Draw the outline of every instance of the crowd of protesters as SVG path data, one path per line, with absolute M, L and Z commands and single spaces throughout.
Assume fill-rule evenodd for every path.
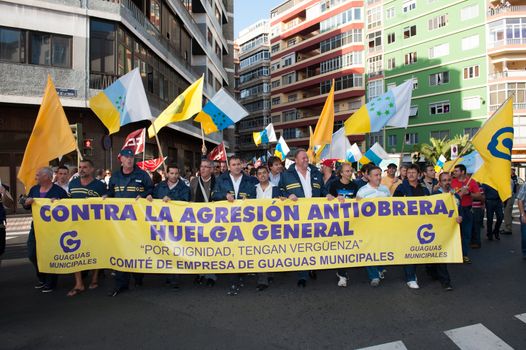
M 227 162 L 216 162 L 203 158 L 197 171 L 186 169 L 182 171 L 176 165 L 168 165 L 166 169 L 149 173 L 141 169 L 135 164 L 134 153 L 129 149 L 122 149 L 119 155 L 121 167 L 116 171 L 96 169 L 92 161 L 85 159 L 80 162 L 79 168 L 70 169 L 61 165 L 54 171 L 48 167 L 40 169 L 36 175 L 37 184 L 19 202 L 29 210 L 35 198 L 63 199 L 67 198 L 106 197 L 172 201 L 203 202 L 280 198 L 295 201 L 299 198 L 325 197 L 329 200 L 361 199 L 365 198 L 425 196 L 442 193 L 452 193 L 457 200 L 459 215 L 457 221 L 460 225 L 463 260 L 464 264 L 471 264 L 470 249 L 481 249 L 484 217 L 487 217 L 485 228 L 487 242 L 500 240 L 502 234 L 512 234 L 512 211 L 514 202 L 517 198 L 520 211 L 523 256 L 526 260 L 526 186 L 519 187 L 518 179 L 513 168 L 510 184 L 513 194 L 512 198 L 503 203 L 495 189 L 470 179 L 463 164 L 456 165 L 451 173 L 441 172 L 438 176 L 433 165 L 420 166 L 416 164 L 403 165 L 389 164 L 384 175 L 381 168 L 371 163 L 363 165 L 357 172 L 350 163 L 335 163 L 331 161 L 323 161 L 320 169 L 309 163 L 307 152 L 301 148 L 295 152 L 294 163 L 285 169 L 282 161 L 276 157 L 269 157 L 268 162 L 257 167 L 252 164 L 244 165 L 239 157 L 231 156 Z M 38 282 L 34 287 L 45 293 L 52 292 L 57 286 L 57 275 L 40 273 L 37 262 L 34 228 L 32 224 L 27 243 L 29 259 L 34 266 Z M 115 284 L 109 295 L 116 296 L 128 290 L 133 277 L 135 287 L 143 285 L 144 274 L 114 271 Z M 4 252 L 6 219 L 4 208 L 14 205 L 7 186 L 0 184 L 0 255 Z M 424 269 L 431 278 L 439 281 L 447 292 L 453 289 L 446 264 L 427 264 Z M 84 282 L 86 273 L 75 273 L 75 285 L 66 295 L 74 296 L 99 286 L 99 271 L 93 270 L 87 288 Z M 383 266 L 370 266 L 365 268 L 370 286 L 378 288 L 387 271 Z M 245 283 L 240 273 L 223 276 L 229 283 L 228 295 L 237 295 Z M 418 289 L 417 265 L 407 265 L 403 267 L 407 288 Z M 257 273 L 256 290 L 263 291 L 274 281 L 274 273 Z M 298 271 L 297 276 L 297 287 L 305 288 L 309 280 L 316 278 L 316 271 Z M 346 287 L 349 283 L 350 269 L 339 269 L 335 271 L 337 287 Z M 219 277 L 215 274 L 195 276 L 194 283 L 213 287 Z M 175 289 L 180 289 L 180 275 L 174 274 L 167 277 L 166 283 Z

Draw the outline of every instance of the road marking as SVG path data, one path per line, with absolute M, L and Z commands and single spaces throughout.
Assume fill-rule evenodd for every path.
M 515 315 L 515 317 L 522 321 L 522 322 L 526 323 L 526 313 L 522 313 L 524 314 Z
M 358 349 L 359 350 L 408 350 L 402 341 L 394 341 L 396 342 L 392 342 L 374 346 Z
M 487 328 L 480 323 L 450 330 L 444 332 L 461 350 L 491 350 L 495 349 L 506 350 L 514 350 L 510 346 Z

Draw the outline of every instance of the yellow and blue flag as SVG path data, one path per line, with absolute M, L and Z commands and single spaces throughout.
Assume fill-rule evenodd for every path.
M 439 159 L 438 159 L 436 164 L 434 168 L 435 172 L 439 172 L 443 169 L 445 164 L 447 161 L 447 160 L 444 155 L 440 155 Z
M 249 112 L 243 107 L 223 88 L 221 88 L 212 99 L 211 98 L 199 113 L 194 120 L 201 123 L 204 133 L 208 135 L 211 133 L 221 131 L 234 124 L 249 114 Z
M 381 96 L 374 98 L 368 103 L 364 105 L 344 122 L 345 131 L 346 135 L 361 134 L 380 131 L 386 125 L 397 127 L 407 127 L 410 109 L 413 81 L 410 80 L 390 90 Z
M 514 133 L 513 122 L 513 99 L 509 98 L 494 114 L 482 127 L 475 135 L 472 140 L 472 144 L 479 153 L 483 161 L 482 165 L 472 177 L 479 182 L 490 186 L 497 190 L 502 201 L 504 201 L 511 197 L 512 193 L 511 188 L 511 159 L 513 144 Z
M 131 123 L 144 120 L 150 120 L 152 116 L 138 68 L 136 68 L 131 71 L 120 78 L 101 92 L 89 100 L 90 107 L 93 111 L 106 127 L 109 131 L 109 135 L 119 131 L 121 126 Z
M 283 137 L 284 136 L 280 136 L 280 138 L 276 146 L 274 153 L 275 156 L 280 158 L 283 161 L 286 157 L 290 150 Z
M 378 166 L 384 159 L 388 159 L 390 157 L 387 153 L 377 141 L 370 149 L 365 152 L 365 153 L 359 161 L 362 164 L 373 163 Z
M 153 137 L 160 131 L 160 129 L 169 124 L 182 121 L 189 119 L 202 110 L 202 96 L 204 75 L 202 77 L 192 84 L 171 103 L 152 123 L 148 130 L 149 139 Z
M 253 134 L 253 138 L 256 146 L 258 146 L 262 143 L 267 144 L 271 142 L 277 142 L 277 138 L 274 129 L 272 122 L 262 131 L 260 132 L 254 132 Z

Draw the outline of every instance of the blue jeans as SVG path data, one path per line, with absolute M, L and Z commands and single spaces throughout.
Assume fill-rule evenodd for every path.
M 462 246 L 462 252 L 464 257 L 467 257 L 469 252 L 469 246 L 471 239 L 472 234 L 473 220 L 472 207 L 470 206 L 465 207 L 461 205 L 459 213 L 462 218 L 461 228 Z
M 405 265 L 403 268 L 404 270 L 406 282 L 415 281 L 416 281 L 417 277 L 416 276 L 416 265 Z
M 374 279 L 378 279 L 380 278 L 380 274 L 379 271 L 384 268 L 382 267 L 375 266 L 371 266 L 369 267 L 365 267 L 369 280 L 371 281 Z
M 472 236 L 470 242 L 471 243 L 480 245 L 481 243 L 481 229 L 483 225 L 484 213 L 484 208 L 475 208 L 471 211 L 473 211 L 473 215 Z

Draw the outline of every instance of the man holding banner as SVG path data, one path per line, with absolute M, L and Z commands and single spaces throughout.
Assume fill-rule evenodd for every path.
M 134 152 L 130 149 L 123 149 L 119 152 L 119 156 L 121 163 L 121 169 L 115 172 L 110 179 L 109 185 L 108 196 L 118 198 L 136 198 L 134 199 L 145 198 L 153 193 L 153 183 L 150 177 L 147 173 L 136 166 L 134 162 Z M 129 289 L 130 273 L 127 272 L 115 271 L 115 279 L 116 285 L 113 291 L 109 292 L 109 296 L 116 296 L 120 293 Z M 143 280 L 143 274 L 134 273 L 135 286 L 142 286 Z
M 315 166 L 309 164 L 309 159 L 306 150 L 299 148 L 295 154 L 295 165 L 290 166 L 285 172 L 281 174 L 280 185 L 279 185 L 283 196 L 294 201 L 301 198 L 325 197 L 327 194 L 323 181 L 323 176 Z M 308 271 L 300 271 L 298 274 L 298 280 L 297 285 L 300 287 L 306 287 L 306 283 L 308 279 L 309 275 Z

